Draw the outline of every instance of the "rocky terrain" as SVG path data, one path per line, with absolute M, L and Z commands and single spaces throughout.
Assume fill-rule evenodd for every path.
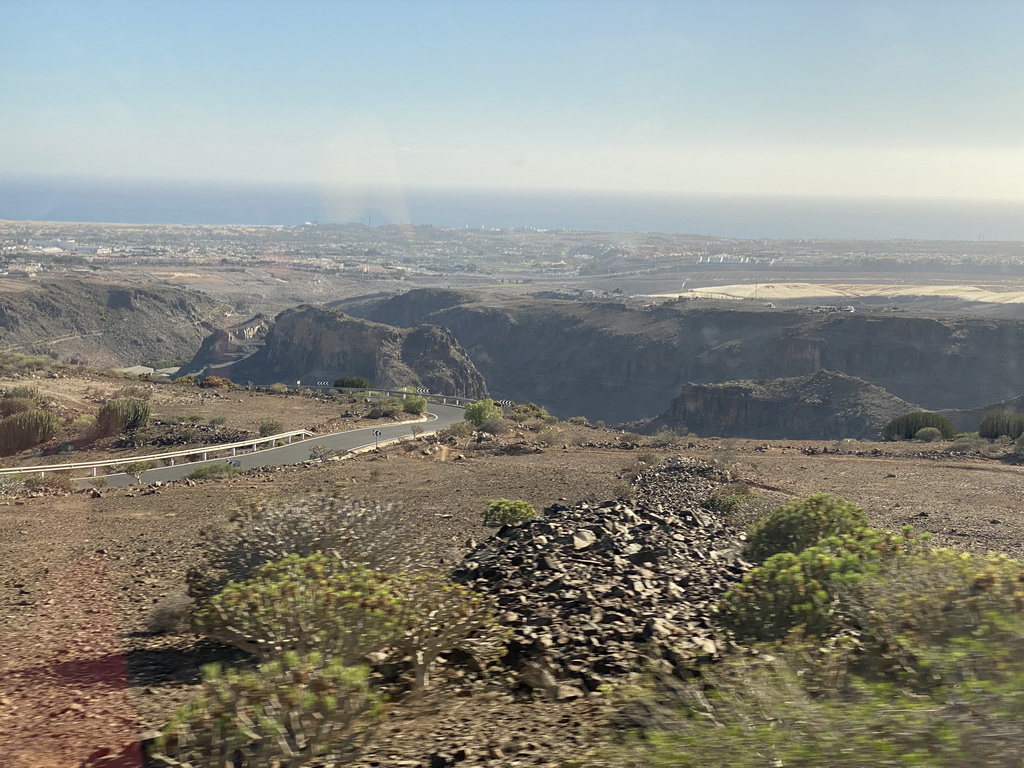
M 6 350 L 52 355 L 64 360 L 79 360 L 95 366 L 127 366 L 149 361 L 181 359 L 191 357 L 203 339 L 224 322 L 226 306 L 205 294 L 179 288 L 148 285 L 140 286 L 83 278 L 52 280 L 17 285 L 15 290 L 0 290 L 0 337 Z
M 423 387 L 435 392 L 474 398 L 486 397 L 487 389 L 484 379 L 450 331 L 439 326 L 421 325 L 408 329 L 393 327 L 356 318 L 322 307 L 303 306 L 280 313 L 270 324 L 258 317 L 230 331 L 215 335 L 205 342 L 199 353 L 181 372 L 198 371 L 224 376 L 236 381 L 262 383 L 326 380 L 332 382 L 340 376 L 361 376 L 382 388 Z M 254 347 L 255 351 L 234 362 L 214 364 L 227 355 L 244 354 Z
M 665 413 L 636 429 L 644 433 L 666 428 L 722 437 L 752 437 L 801 440 L 878 439 L 887 423 L 898 416 L 922 409 L 880 388 L 846 374 L 822 370 L 805 376 L 753 382 L 727 382 L 720 384 L 688 384 Z
M 417 290 L 395 297 L 373 301 L 355 300 L 347 311 L 387 324 L 408 325 L 426 322 L 449 328 L 476 364 L 495 396 L 541 403 L 560 416 L 582 415 L 612 423 L 649 418 L 668 409 L 685 385 L 800 377 L 825 369 L 859 378 L 927 409 L 972 408 L 1019 395 L 1024 353 L 1024 320 L 860 312 L 852 313 L 765 309 L 754 303 L 693 301 L 642 308 L 615 302 L 502 297 L 481 292 Z

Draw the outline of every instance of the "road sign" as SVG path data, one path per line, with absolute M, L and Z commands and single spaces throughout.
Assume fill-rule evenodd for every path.
M 423 395 L 431 394 L 430 393 L 429 389 L 425 388 L 419 388 L 416 390 L 418 394 Z
M 498 403 L 500 406 L 505 407 L 511 406 L 514 404 L 512 400 L 502 399 L 504 400 L 499 400 Z
M 376 437 L 380 437 L 382 434 L 381 430 L 376 429 L 371 433 Z
M 329 386 L 331 382 L 327 381 L 318 381 L 317 385 L 321 387 Z
M 373 429 L 373 433 L 375 440 L 375 450 L 378 446 L 378 441 L 382 434 L 381 430 L 377 429 Z

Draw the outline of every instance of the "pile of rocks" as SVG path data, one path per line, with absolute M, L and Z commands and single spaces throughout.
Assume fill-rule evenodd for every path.
M 501 623 L 513 633 L 506 662 L 523 670 L 522 679 L 532 688 L 551 686 L 564 698 L 567 680 L 591 692 L 609 678 L 633 671 L 652 653 L 683 669 L 699 658 L 717 655 L 721 639 L 711 608 L 718 596 L 751 567 L 741 557 L 742 537 L 699 504 L 717 485 L 713 466 L 681 457 L 667 466 L 649 470 L 638 479 L 640 501 L 634 505 L 612 500 L 599 505 L 551 506 L 541 517 L 521 525 L 504 527 L 473 550 L 453 574 L 454 578 L 497 600 Z

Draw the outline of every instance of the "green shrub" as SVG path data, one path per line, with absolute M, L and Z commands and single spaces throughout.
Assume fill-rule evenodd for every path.
M 994 411 L 984 414 L 978 429 L 978 436 L 987 439 L 995 439 L 1003 436 L 1007 436 L 1014 441 L 1024 435 L 1024 414 L 1007 411 Z
M 278 382 L 273 384 L 268 387 L 268 391 L 273 394 L 287 394 L 289 390 L 287 386 L 283 383 Z
M 858 628 L 860 645 L 855 668 L 862 675 L 889 680 L 922 693 L 933 691 L 937 686 L 960 687 L 996 681 L 1015 684 L 1014 675 L 1024 673 L 1024 564 L 1002 555 L 976 555 L 939 549 L 884 565 L 878 574 L 866 580 L 848 602 L 853 624 Z
M 97 431 L 102 436 L 109 436 L 125 432 L 133 431 L 145 426 L 150 418 L 150 407 L 148 402 L 137 398 L 117 398 L 104 403 L 97 414 Z
M 934 442 L 942 439 L 942 433 L 938 428 L 932 427 L 926 427 L 919 430 L 914 436 L 915 439 L 925 442 Z
M 59 420 L 57 416 L 47 411 L 36 409 L 13 414 L 0 420 L 0 453 L 9 454 L 21 451 L 52 439 L 57 433 L 59 429 Z
M 230 388 L 236 385 L 228 378 L 216 376 L 206 376 L 202 381 L 199 386 L 205 388 Z
M 203 667 L 203 682 L 197 699 L 176 712 L 153 746 L 152 753 L 162 764 L 191 766 L 195 768 L 257 768 L 348 763 L 361 744 L 368 716 L 374 709 L 377 701 L 369 686 L 366 667 L 346 667 L 336 658 L 316 653 L 301 656 L 290 653 L 250 671 L 223 671 L 215 664 Z
M 370 389 L 373 387 L 373 383 L 364 377 L 356 376 L 344 376 L 335 380 L 333 384 L 334 388 L 347 388 Z
M 344 663 L 354 662 L 366 654 L 391 644 L 403 631 L 403 608 L 399 583 L 396 577 L 360 567 L 348 569 L 337 558 L 322 553 L 303 557 L 291 554 L 279 561 L 262 565 L 246 582 L 230 582 L 221 592 L 210 598 L 193 617 L 198 632 L 265 658 L 290 650 L 299 652 L 328 651 Z
M 775 510 L 752 527 L 748 535 L 745 555 L 751 562 L 760 563 L 773 555 L 781 553 L 797 553 L 828 537 L 843 535 L 853 535 L 868 528 L 868 519 L 860 508 L 841 498 L 820 493 L 795 500 Z
M 520 423 L 533 419 L 539 419 L 548 423 L 558 423 L 558 418 L 553 416 L 543 408 L 531 402 L 526 404 L 516 404 L 505 409 L 504 417 L 509 420 Z
M 92 414 L 81 414 L 71 422 L 70 427 L 72 431 L 79 435 L 86 435 L 95 429 L 97 421 L 96 417 Z
M 427 406 L 427 402 L 426 398 L 418 395 L 407 395 L 403 401 L 403 408 L 404 412 L 409 414 L 420 415 L 426 412 Z
M 198 480 L 213 479 L 231 475 L 240 474 L 243 470 L 239 467 L 225 462 L 209 464 L 198 467 L 184 477 L 192 481 Z
M 915 412 L 895 418 L 886 425 L 883 431 L 884 440 L 907 439 L 912 439 L 919 430 L 928 427 L 933 427 L 938 429 L 944 439 L 951 439 L 956 435 L 956 431 L 952 424 L 946 417 L 930 412 Z
M 921 550 L 924 538 L 911 538 L 863 527 L 853 535 L 843 534 L 826 538 L 796 553 L 784 552 L 772 556 L 746 574 L 743 579 L 723 596 L 719 606 L 722 623 L 741 639 L 758 640 L 781 639 L 794 630 L 807 635 L 818 636 L 839 628 L 836 617 L 845 615 L 845 603 L 867 575 L 877 573 L 882 563 L 888 564 Z
M 258 432 L 261 437 L 268 437 L 279 433 L 284 430 L 284 425 L 281 421 L 275 420 L 268 420 L 260 422 L 257 426 Z
M 495 419 L 501 419 L 503 415 L 502 410 L 493 400 L 488 398 L 474 402 L 466 407 L 464 412 L 466 421 L 477 427 L 479 427 L 488 421 Z
M 472 425 L 468 421 L 456 423 L 447 428 L 437 432 L 437 438 L 441 441 L 456 441 L 460 438 L 465 438 L 471 436 L 473 429 Z
M 388 572 L 402 572 L 419 568 L 426 559 L 423 531 L 418 517 L 405 512 L 397 506 L 327 496 L 281 504 L 268 505 L 255 502 L 235 513 L 233 526 L 207 537 L 198 561 L 186 572 L 189 595 L 200 601 L 219 591 L 230 581 L 246 581 L 258 567 L 293 554 L 304 556 L 328 552 L 349 568 L 361 567 Z
M 212 427 L 216 427 L 223 426 L 227 421 L 226 417 L 222 416 L 214 417 L 208 419 L 208 424 Z
M 490 502 L 483 514 L 483 524 L 490 526 L 513 525 L 533 519 L 537 514 L 535 508 L 527 502 L 522 500 L 510 500 L 503 497 Z

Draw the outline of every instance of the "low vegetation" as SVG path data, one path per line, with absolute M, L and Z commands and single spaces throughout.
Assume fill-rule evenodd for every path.
M 913 439 L 920 430 L 926 428 L 934 428 L 939 430 L 943 439 L 952 439 L 956 434 L 956 430 L 952 423 L 944 416 L 929 412 L 915 412 L 898 417 L 889 422 L 883 430 L 884 440 Z
M 370 389 L 373 387 L 373 383 L 364 377 L 356 376 L 344 376 L 334 380 L 333 387 L 341 389 L 347 388 Z
M 535 508 L 527 502 L 522 500 L 512 500 L 501 498 L 490 502 L 483 514 L 483 525 L 492 526 L 513 525 L 533 519 L 537 514 Z
M 203 480 L 214 479 L 232 475 L 239 474 L 243 471 L 241 468 L 226 462 L 209 464 L 198 467 L 185 476 L 185 479 L 194 481 Z
M 113 399 L 103 404 L 97 415 L 96 428 L 99 435 L 105 437 L 140 429 L 148 423 L 150 416 L 150 404 L 141 398 L 127 397 Z

